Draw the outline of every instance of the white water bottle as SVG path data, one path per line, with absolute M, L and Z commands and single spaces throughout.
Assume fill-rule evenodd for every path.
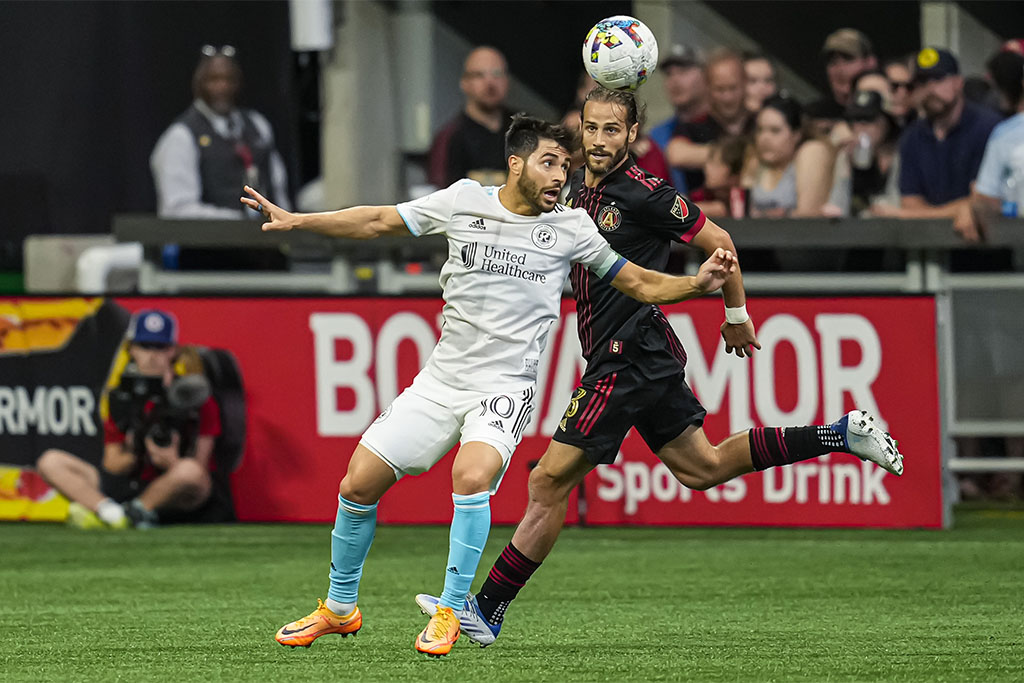
M 851 163 L 854 168 L 860 170 L 866 170 L 871 168 L 874 156 L 874 152 L 872 142 L 869 135 L 865 132 L 861 132 L 857 137 L 854 146 L 851 157 Z

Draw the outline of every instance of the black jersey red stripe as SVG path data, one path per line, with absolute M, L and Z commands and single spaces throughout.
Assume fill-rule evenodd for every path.
M 579 432 L 585 436 L 588 435 L 607 405 L 610 397 L 613 392 L 618 373 L 613 373 L 597 383 L 595 386 L 595 392 L 583 414 L 581 416 L 578 425 Z
M 654 190 L 665 181 L 655 176 L 648 175 L 645 171 L 635 164 L 634 164 L 624 172 L 630 178 L 637 181 L 649 190 Z
M 586 211 L 615 251 L 633 263 L 652 270 L 664 271 L 668 263 L 671 242 L 690 242 L 707 220 L 698 207 L 676 193 L 670 184 L 646 172 L 630 158 L 591 188 L 584 184 L 584 169 L 580 169 L 571 180 L 568 200 L 571 206 Z M 571 280 L 577 304 L 577 323 L 582 353 L 589 360 L 613 338 L 624 341 L 635 332 L 635 324 L 660 312 L 656 307 L 637 302 L 583 268 L 573 268 Z M 674 340 L 671 346 L 672 354 L 685 360 L 685 352 L 665 320 L 664 325 Z M 611 220 L 598 220 L 603 215 Z

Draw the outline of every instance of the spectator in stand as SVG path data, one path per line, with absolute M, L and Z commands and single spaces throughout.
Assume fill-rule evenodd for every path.
M 977 228 L 975 232 L 961 232 L 962 236 L 969 241 L 983 240 L 986 226 L 999 215 L 1010 217 L 1024 217 L 1024 94 L 1021 89 L 1024 78 L 1024 57 L 1012 52 L 1001 52 L 995 56 L 1007 55 L 1021 60 L 1016 91 L 1015 114 L 995 126 L 987 142 L 974 187 L 971 202 Z
M 871 151 L 864 151 L 866 143 L 862 136 L 855 136 L 850 123 L 848 105 L 843 121 L 832 123 L 828 126 L 819 125 L 811 127 L 815 134 L 826 137 L 835 151 L 835 165 L 833 169 L 833 189 L 825 209 L 826 215 L 837 216 L 857 215 L 858 211 L 853 205 L 854 170 L 851 155 L 857 145 L 860 145 L 862 161 L 866 162 L 871 155 Z M 859 91 L 876 92 L 881 96 L 883 110 L 887 108 L 892 96 L 891 84 L 884 72 L 876 68 L 869 68 L 855 75 L 850 82 L 854 93 Z M 890 119 L 888 123 L 891 129 L 896 123 Z M 899 130 L 894 130 L 892 135 L 898 137 Z
M 986 76 L 978 75 L 969 75 L 964 78 L 964 85 L 963 89 L 965 100 L 981 107 L 1000 114 L 1001 119 L 1004 115 L 1003 106 L 1000 94 L 991 81 Z
M 708 157 L 708 143 L 727 135 L 739 135 L 749 132 L 753 120 L 744 105 L 745 95 L 745 76 L 742 58 L 737 52 L 720 47 L 709 56 L 705 70 L 709 94 L 709 110 L 706 116 L 677 126 L 676 134 L 667 147 L 666 158 L 672 168 L 682 168 L 686 175 L 687 186 L 691 193 L 704 185 L 703 167 Z
M 577 82 L 577 87 L 572 103 L 563 116 L 561 123 L 568 129 L 578 134 L 580 127 L 580 116 L 582 105 L 587 95 L 597 84 L 586 71 L 582 70 Z M 584 164 L 582 149 L 578 149 L 570 155 L 570 163 L 569 176 Z M 566 192 L 568 188 L 563 188 Z
M 893 93 L 888 77 L 880 69 L 868 69 L 856 75 L 852 81 L 853 92 L 866 91 L 878 92 L 882 98 L 883 107 L 888 113 Z M 833 146 L 839 150 L 845 155 L 847 151 L 851 151 L 854 138 L 849 121 L 849 106 L 844 116 L 844 121 L 838 123 L 833 126 L 829 134 L 829 139 Z
M 642 129 L 643 121 L 641 118 L 641 127 L 636 141 L 630 145 L 630 152 L 636 159 L 639 166 L 660 179 L 668 179 L 671 174 L 671 170 L 661 150 Z
M 969 202 L 971 185 L 977 175 L 986 143 L 992 130 L 1001 119 L 997 114 L 965 100 L 958 62 L 954 55 L 945 49 L 928 47 L 922 50 L 917 57 L 915 78 L 924 118 L 916 121 L 906 129 L 900 144 L 900 180 L 901 206 L 897 208 L 874 207 L 875 213 L 903 218 L 953 218 L 956 230 L 967 239 L 977 239 L 978 233 Z
M 1011 117 L 1019 112 L 1018 106 L 1024 87 L 1022 80 L 1024 76 L 1024 55 L 1004 47 L 986 62 L 987 76 L 996 89 L 999 99 L 999 109 L 1006 117 Z
M 1000 51 L 1005 52 L 1013 52 L 1022 56 L 1024 56 L 1024 39 L 1017 38 L 1019 39 L 1008 39 L 1003 44 Z
M 774 64 L 765 54 L 748 52 L 743 54 L 743 59 L 745 78 L 745 109 L 752 114 L 759 112 L 764 101 L 777 93 L 777 78 Z
M 255 218 L 256 214 L 238 206 L 238 188 L 247 184 L 258 187 L 288 205 L 287 176 L 284 164 L 276 149 L 272 129 L 267 119 L 254 110 L 239 108 L 238 101 L 242 80 L 242 72 L 233 46 L 217 48 L 208 45 L 203 47 L 192 81 L 194 99 L 191 105 L 159 138 L 150 159 L 157 197 L 157 212 L 161 218 L 228 219 Z
M 1004 110 L 1011 109 L 1013 113 L 994 128 L 987 142 L 972 195 L 971 204 L 977 227 L 976 234 L 960 233 L 970 241 L 984 241 L 987 227 L 1000 215 L 1019 218 L 1024 215 L 1024 40 L 1009 40 L 986 64 L 988 74 L 1000 94 Z M 1005 498 L 1024 495 L 1021 473 L 1004 472 L 983 476 L 960 475 L 961 495 L 966 499 L 982 496 L 983 491 L 993 498 Z M 957 439 L 958 454 L 964 457 L 977 457 L 982 451 L 981 439 Z M 1005 455 L 1012 458 L 1024 458 L 1024 437 L 1006 437 L 1004 441 Z M 1019 249 L 1014 249 L 1015 271 L 1024 270 L 1024 253 Z M 993 349 L 985 358 L 990 359 L 998 355 Z M 981 343 L 986 344 L 992 337 L 985 337 Z
M 697 51 L 680 45 L 673 45 L 668 56 L 662 61 L 659 69 L 662 74 L 666 98 L 675 110 L 673 116 L 652 128 L 648 136 L 660 149 L 664 155 L 670 141 L 676 135 L 677 127 L 705 116 L 708 108 L 707 91 L 703 59 Z M 670 180 L 678 192 L 685 193 L 689 190 L 684 173 L 680 170 L 672 168 L 669 177 L 663 176 Z
M 506 175 L 504 135 L 511 121 L 511 113 L 505 105 L 509 85 L 506 60 L 502 53 L 492 47 L 483 46 L 473 49 L 465 59 L 460 85 L 465 98 L 464 108 L 438 132 L 429 152 L 428 181 L 436 187 L 445 187 L 462 178 L 470 178 L 486 185 L 499 185 L 504 183 Z
M 849 104 L 852 91 L 852 80 L 860 72 L 877 67 L 877 61 L 870 40 L 861 32 L 851 28 L 842 28 L 829 35 L 822 48 L 830 90 L 830 96 L 809 104 L 806 112 L 816 133 L 827 135 L 835 124 L 845 119 L 845 110 Z
M 893 117 L 901 130 L 918 116 L 913 95 L 914 87 L 912 70 L 908 65 L 913 61 L 909 58 L 888 60 L 883 66 L 883 70 L 889 80 L 892 92 L 892 97 L 889 112 Z
M 780 94 L 766 100 L 756 120 L 755 147 L 756 161 L 748 171 L 745 184 L 749 189 L 750 216 L 770 218 L 819 216 L 823 215 L 830 196 L 835 155 L 829 143 L 805 134 L 802 124 L 802 113 L 800 105 L 788 95 Z
M 164 426 L 166 443 L 158 435 L 157 424 L 151 423 L 157 408 L 152 400 L 139 407 L 145 417 L 143 433 L 137 433 L 108 417 L 104 426 L 104 449 L 101 466 L 97 468 L 76 455 L 59 449 L 49 449 L 40 456 L 35 467 L 42 477 L 70 501 L 68 524 L 85 529 L 149 528 L 167 522 L 221 522 L 233 520 L 234 514 L 226 472 L 215 472 L 214 442 L 221 431 L 220 409 L 211 395 L 196 412 L 194 428 L 186 428 L 176 422 Z M 139 311 L 129 324 L 128 353 L 140 377 L 156 378 L 167 388 L 177 376 L 175 366 L 180 353 L 176 319 L 169 313 L 155 309 Z
M 891 83 L 888 77 L 881 69 L 873 68 L 864 71 L 856 75 L 851 82 L 852 88 L 852 92 L 855 94 L 860 91 L 871 91 L 879 93 L 887 110 L 893 98 L 893 92 Z M 854 97 L 851 96 L 850 104 L 847 108 L 847 115 L 849 110 L 849 106 L 853 104 Z
M 886 111 L 883 97 L 879 92 L 870 90 L 856 90 L 846 114 L 851 133 L 848 151 L 852 166 L 852 214 L 859 216 L 868 214 L 871 207 L 878 204 L 894 207 L 900 204 L 898 182 L 899 170 L 899 156 L 898 151 L 899 129 L 892 116 Z
M 746 136 L 732 136 L 719 139 L 709 144 L 708 158 L 704 166 L 705 185 L 690 195 L 690 199 L 698 204 L 702 211 L 710 217 L 722 217 L 743 218 L 746 214 L 746 191 L 742 186 L 742 176 L 750 141 Z

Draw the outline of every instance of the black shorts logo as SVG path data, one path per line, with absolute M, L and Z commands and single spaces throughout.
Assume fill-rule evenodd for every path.
M 578 387 L 573 395 L 565 412 L 565 417 L 570 418 L 574 417 L 578 411 L 579 407 L 579 403 L 588 392 L 582 387 Z
M 559 427 L 562 431 L 566 431 L 567 427 L 567 420 L 574 417 L 579 410 L 579 403 L 587 394 L 586 388 L 578 387 L 571 398 L 564 414 L 563 419 L 559 422 Z

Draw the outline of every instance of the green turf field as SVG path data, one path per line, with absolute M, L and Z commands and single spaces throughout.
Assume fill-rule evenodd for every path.
M 510 610 L 505 630 L 495 644 L 484 651 L 463 638 L 447 658 L 430 660 L 412 650 L 413 638 L 426 622 L 411 599 L 417 591 L 440 591 L 448 530 L 434 527 L 380 527 L 360 592 L 365 625 L 356 639 L 325 636 L 308 649 L 283 648 L 272 640 L 277 627 L 309 612 L 326 592 L 330 532 L 326 526 L 252 525 L 166 528 L 147 532 L 82 532 L 54 525 L 0 524 L 0 681 L 324 681 L 413 680 L 481 681 L 702 680 L 727 681 L 1024 681 L 1024 513 L 1017 511 L 959 513 L 954 531 L 834 531 L 731 529 L 568 529 L 551 557 Z M 475 587 L 512 532 L 504 527 L 494 529 Z

